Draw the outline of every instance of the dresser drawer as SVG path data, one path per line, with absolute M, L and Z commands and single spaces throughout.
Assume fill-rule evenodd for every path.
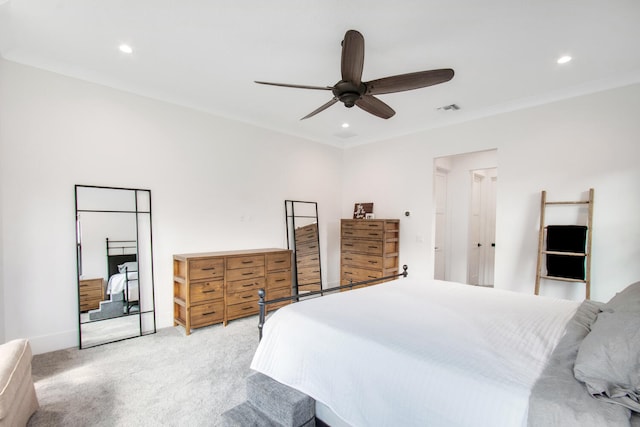
M 380 220 L 355 220 L 351 221 L 342 221 L 342 228 L 343 232 L 349 230 L 380 230 L 380 231 L 384 229 L 384 221 Z
M 249 290 L 245 291 L 227 294 L 227 299 L 226 301 L 227 305 L 231 305 L 238 304 L 246 302 L 254 302 L 257 306 L 258 298 L 258 294 L 257 290 Z
M 247 280 L 266 276 L 265 275 L 265 269 L 264 265 L 260 266 L 238 269 L 231 270 L 227 270 L 227 281 L 235 281 L 243 279 L 247 279 Z
M 228 305 L 227 308 L 227 319 L 231 320 L 246 316 L 258 314 L 259 310 L 258 305 L 256 301 L 251 301 L 238 304 Z
M 374 239 L 378 240 L 383 238 L 384 234 L 384 231 L 380 229 L 357 229 L 344 229 L 342 232 L 342 237 L 345 238 L 349 237 L 365 239 Z
M 383 256 L 378 256 L 361 254 L 353 253 L 343 252 L 341 256 L 341 261 L 343 265 L 355 266 L 359 267 L 372 268 L 378 269 L 383 267 Z
M 257 278 L 251 278 L 242 280 L 232 281 L 227 282 L 227 287 L 226 291 L 227 295 L 234 293 L 248 291 L 254 291 L 256 295 L 258 290 L 265 287 L 266 282 L 264 277 Z
M 343 266 L 342 275 L 341 280 L 345 280 L 348 284 L 349 280 L 356 282 L 375 279 L 383 277 L 383 272 L 380 270 L 371 270 L 346 266 Z
M 222 322 L 224 317 L 224 300 L 215 301 L 215 302 L 191 306 L 191 327 L 196 328 Z M 181 312 L 180 317 L 184 316 Z M 181 310 L 185 310 L 183 307 Z
M 272 271 L 286 269 L 291 269 L 291 252 L 286 252 L 267 254 L 266 258 L 267 260 L 267 271 Z
M 279 288 L 284 288 L 291 289 L 292 279 L 292 275 L 291 270 L 286 270 L 284 271 L 269 273 L 267 281 L 267 287 L 269 290 Z
M 290 288 L 283 288 L 279 289 L 274 290 L 270 289 L 267 291 L 266 300 L 272 300 L 285 297 L 290 297 L 292 294 Z M 272 311 L 283 306 L 290 304 L 292 300 L 289 300 L 274 304 L 267 305 L 267 311 Z
M 189 263 L 189 280 L 196 280 L 214 278 L 221 278 L 224 274 L 224 259 L 220 258 L 210 258 L 206 259 L 201 259 L 191 260 Z
M 190 298 L 191 304 L 195 304 L 206 301 L 224 298 L 224 283 L 222 279 L 218 280 L 199 282 L 193 282 L 190 286 Z
M 249 267 L 255 267 L 264 266 L 265 262 L 263 255 L 257 255 L 253 256 L 233 257 L 227 258 L 227 269 L 231 270 L 234 269 L 243 269 Z
M 353 239 L 349 238 L 343 238 L 341 246 L 343 252 L 358 252 L 373 255 L 383 255 L 383 244 L 380 242 L 372 242 L 364 240 Z

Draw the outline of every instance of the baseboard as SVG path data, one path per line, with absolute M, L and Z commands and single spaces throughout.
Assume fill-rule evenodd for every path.
M 28 337 L 34 355 L 65 349 L 73 347 L 78 347 L 78 330 L 76 329 L 49 335 L 44 335 L 36 337 Z

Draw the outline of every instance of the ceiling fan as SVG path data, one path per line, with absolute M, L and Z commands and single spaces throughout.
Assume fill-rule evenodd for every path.
M 341 71 L 342 79 L 333 86 L 314 86 L 254 81 L 259 84 L 296 88 L 320 90 L 330 90 L 334 95 L 332 99 L 304 117 L 300 120 L 309 118 L 328 108 L 339 101 L 343 102 L 346 107 L 350 108 L 355 105 L 367 112 L 386 120 L 396 114 L 393 109 L 374 95 L 384 94 L 411 90 L 443 83 L 452 79 L 454 75 L 454 69 L 440 69 L 416 72 L 382 78 L 365 82 L 361 82 L 364 60 L 364 39 L 361 33 L 355 30 L 347 30 L 342 43 Z

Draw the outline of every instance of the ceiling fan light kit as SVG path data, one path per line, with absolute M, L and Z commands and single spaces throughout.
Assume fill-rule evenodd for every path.
M 367 112 L 383 119 L 387 119 L 395 115 L 395 111 L 389 106 L 374 95 L 393 93 L 426 87 L 446 82 L 452 79 L 454 75 L 453 69 L 442 69 L 423 71 L 392 76 L 365 82 L 361 81 L 364 62 L 364 39 L 361 33 L 355 30 L 348 30 L 345 35 L 342 44 L 341 71 L 342 79 L 332 86 L 314 86 L 255 81 L 255 83 L 269 85 L 294 88 L 332 91 L 334 97 L 329 101 L 305 116 L 301 120 L 309 118 L 328 108 L 339 101 L 349 108 L 356 106 Z

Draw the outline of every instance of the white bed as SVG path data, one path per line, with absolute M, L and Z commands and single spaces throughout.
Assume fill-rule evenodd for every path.
M 530 393 L 569 323 L 582 303 L 446 282 L 405 279 L 292 304 L 275 312 L 264 325 L 263 337 L 250 367 L 317 400 L 319 408 L 349 425 L 362 426 L 527 426 Z
M 138 301 L 139 297 L 138 286 L 138 271 L 134 271 L 128 272 L 117 273 L 110 276 L 107 285 L 107 295 L 116 295 L 124 292 L 127 301 Z

